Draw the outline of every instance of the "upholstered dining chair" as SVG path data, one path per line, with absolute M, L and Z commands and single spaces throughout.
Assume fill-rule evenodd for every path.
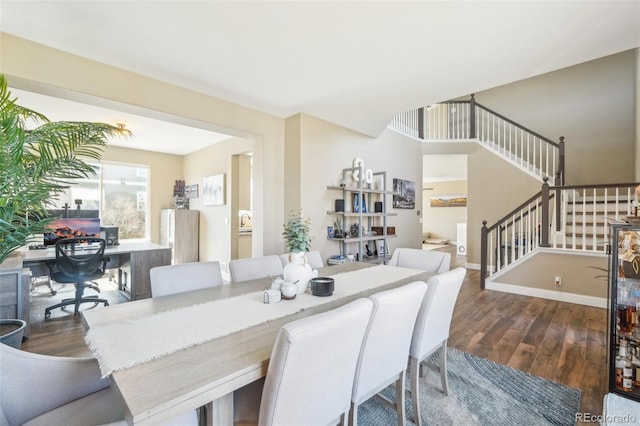
M 451 321 L 457 297 L 466 274 L 466 270 L 460 267 L 431 277 L 427 282 L 427 290 L 419 311 L 412 337 L 409 360 L 410 388 L 410 395 L 415 423 L 419 426 L 422 424 L 420 410 L 419 379 L 421 363 L 431 354 L 439 350 L 439 364 L 443 393 L 448 396 L 447 366 L 446 362 L 447 350 L 447 341 L 449 336 Z
M 434 250 L 426 250 L 411 248 L 396 248 L 388 263 L 389 265 L 417 269 L 437 273 L 445 272 L 450 270 L 451 258 L 451 253 Z
M 324 262 L 320 253 L 319 250 L 312 250 L 308 252 L 307 251 L 306 256 L 308 264 L 310 265 L 312 269 L 316 269 L 324 267 Z M 283 267 L 289 263 L 289 253 L 280 255 L 280 257 Z
M 220 265 L 218 261 L 205 261 L 155 267 L 150 270 L 150 278 L 152 297 L 157 297 L 189 291 L 197 290 L 222 285 L 223 281 L 221 273 Z
M 347 424 L 354 376 L 362 343 L 370 318 L 373 306 L 372 300 L 361 298 L 329 311 L 293 321 L 283 326 L 277 335 L 271 355 L 260 401 L 258 426 L 293 425 L 310 425 Z M 236 424 L 251 424 L 251 422 L 236 417 Z
M 237 259 L 229 261 L 230 276 L 232 284 L 242 282 L 263 278 L 270 276 L 283 275 L 283 265 L 278 255 L 268 255 L 260 257 Z
M 417 281 L 400 287 L 377 293 L 369 297 L 373 304 L 373 311 L 358 360 L 352 394 L 349 424 L 357 425 L 358 406 L 395 382 L 396 388 L 396 400 L 392 401 L 380 395 L 382 399 L 396 409 L 398 425 L 406 425 L 405 404 L 405 373 L 413 331 L 419 309 L 428 286 L 423 282 Z
M 97 361 L 93 358 L 59 357 L 30 353 L 0 343 L 0 380 L 2 387 L 0 394 L 0 424 L 12 426 L 56 425 L 75 426 L 104 425 L 126 425 L 122 408 L 118 396 L 109 388 L 109 379 L 102 379 Z M 166 425 L 197 425 L 197 417 L 195 409 L 167 421 Z

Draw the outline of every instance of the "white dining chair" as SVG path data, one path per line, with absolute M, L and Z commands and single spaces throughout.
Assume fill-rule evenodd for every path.
M 380 395 L 382 399 L 396 409 L 398 425 L 406 425 L 405 404 L 405 373 L 413 331 L 419 309 L 427 288 L 425 282 L 417 281 L 400 287 L 377 293 L 369 297 L 374 307 L 362 347 L 357 366 L 351 399 L 350 420 L 350 425 L 357 425 L 358 406 L 395 382 L 396 388 L 396 400 L 394 401 Z
M 409 364 L 410 384 L 410 396 L 412 404 L 414 422 L 419 426 L 421 422 L 419 384 L 420 367 L 423 361 L 433 353 L 440 349 L 439 364 L 443 393 L 448 396 L 447 363 L 446 365 L 447 344 L 454 307 L 466 273 L 464 268 L 459 267 L 447 272 L 435 275 L 427 280 L 427 290 L 421 305 L 415 325 L 410 348 Z
M 238 283 L 262 278 L 266 278 L 269 276 L 277 276 L 283 274 L 283 265 L 278 255 L 269 255 L 260 257 L 237 259 L 231 260 L 229 263 L 230 277 L 232 283 Z
M 450 270 L 451 258 L 451 253 L 435 250 L 426 250 L 411 248 L 396 248 L 388 264 L 389 265 L 410 268 L 422 270 L 435 273 L 442 273 Z
M 157 297 L 218 286 L 223 284 L 219 261 L 205 261 L 155 267 L 150 270 L 150 278 L 152 297 Z
M 72 426 L 103 425 L 126 425 L 122 403 L 116 393 L 109 387 L 109 378 L 102 379 L 98 364 L 95 358 L 63 357 L 43 355 L 23 351 L 4 344 L 0 344 L 0 380 L 2 387 L 0 394 L 0 424 L 11 426 L 59 425 Z M 198 425 L 196 410 L 190 410 L 163 423 L 167 425 Z
M 293 425 L 311 425 L 347 424 L 355 370 L 364 336 L 371 316 L 373 304 L 368 298 L 361 298 L 340 307 L 318 314 L 290 322 L 280 329 L 273 347 L 261 396 L 258 422 L 258 426 Z M 236 424 L 249 424 L 249 422 L 239 420 L 236 416 Z
M 324 262 L 320 253 L 319 250 L 312 250 L 308 252 L 307 251 L 306 256 L 308 264 L 310 265 L 312 269 L 316 269 L 324 267 Z M 289 263 L 289 253 L 281 254 L 280 257 L 283 267 Z

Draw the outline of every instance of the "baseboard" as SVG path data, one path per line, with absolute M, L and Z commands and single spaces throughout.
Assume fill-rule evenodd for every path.
M 571 293 L 566 293 L 550 290 L 541 289 L 521 286 L 510 284 L 495 282 L 491 282 L 487 280 L 485 283 L 485 289 L 510 293 L 558 301 L 578 304 L 606 309 L 608 306 L 608 302 L 606 298 L 595 297 Z
M 447 245 L 449 244 L 448 240 L 444 239 L 423 239 L 423 243 L 430 244 Z

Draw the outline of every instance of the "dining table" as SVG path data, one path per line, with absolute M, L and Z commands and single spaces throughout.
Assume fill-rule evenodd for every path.
M 358 262 L 322 267 L 318 271 L 319 277 L 334 277 L 336 288 L 333 295 L 326 297 L 312 296 L 309 291 L 292 300 L 283 300 L 273 305 L 263 303 L 262 291 L 271 285 L 270 277 L 239 283 L 230 283 L 205 289 L 140 300 L 82 312 L 82 320 L 87 333 L 86 341 L 101 365 L 103 375 L 110 378 L 111 386 L 122 402 L 127 423 L 133 425 L 158 424 L 188 410 L 206 407 L 206 425 L 233 425 L 233 392 L 265 376 L 274 342 L 281 327 L 291 321 L 333 309 L 356 299 L 418 280 L 426 282 L 435 273 L 412 269 Z M 152 348 L 157 343 L 170 345 L 153 354 Z M 252 318 L 253 311 L 265 311 L 269 316 Z M 141 358 L 138 352 L 146 349 L 152 351 Z M 199 339 L 190 335 L 207 334 Z M 210 317 L 201 313 L 214 311 Z M 109 355 L 116 360 L 108 364 Z M 240 323 L 235 329 L 228 324 Z M 108 331 L 119 333 L 109 337 Z M 274 315 L 276 308 L 283 312 Z M 142 338 L 135 337 L 137 332 Z

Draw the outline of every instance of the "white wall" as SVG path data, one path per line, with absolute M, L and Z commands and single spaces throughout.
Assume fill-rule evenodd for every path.
M 231 256 L 231 233 L 237 233 L 238 227 L 237 217 L 233 215 L 233 211 L 231 203 L 231 187 L 232 155 L 241 154 L 252 150 L 253 142 L 249 139 L 233 138 L 195 152 L 184 157 L 184 177 L 186 185 L 199 184 L 199 198 L 190 200 L 190 209 L 200 210 L 200 261 L 214 260 L 228 262 Z M 202 187 L 204 177 L 223 173 L 225 177 L 226 197 L 224 206 L 205 206 L 202 197 Z M 256 228 L 256 234 L 260 233 L 262 229 Z
M 175 180 L 182 179 L 183 171 L 183 160 L 182 156 L 167 154 L 157 153 L 133 149 L 111 146 L 107 146 L 102 155 L 102 160 L 131 164 L 137 164 L 148 165 L 150 169 L 149 178 L 149 184 L 150 190 L 148 203 L 150 211 L 148 221 L 149 219 L 150 238 L 152 242 L 159 243 L 160 239 L 160 210 L 166 208 L 170 208 Z
M 333 222 L 326 213 L 332 206 L 335 195 L 326 190 L 326 185 L 337 181 L 342 167 L 349 167 L 354 156 L 364 158 L 366 167 L 387 171 L 389 180 L 395 177 L 421 182 L 421 149 L 419 143 L 386 130 L 379 138 L 373 139 L 312 117 L 300 115 L 299 130 L 287 128 L 287 139 L 294 132 L 293 144 L 299 143 L 299 152 L 285 150 L 285 120 L 119 69 L 72 55 L 0 32 L 0 69 L 13 87 L 108 107 L 125 106 L 152 117 L 172 117 L 179 122 L 235 135 L 252 141 L 254 157 L 254 227 L 263 231 L 253 233 L 254 255 L 279 253 L 284 250 L 281 232 L 288 210 L 297 205 L 311 216 L 317 244 L 327 253 L 336 252 L 333 242 L 326 241 L 326 226 Z M 636 110 L 636 82 L 638 78 L 636 51 L 630 51 L 475 94 L 478 101 L 540 133 L 552 138 L 563 135 L 567 138 L 568 183 L 616 182 L 633 180 L 635 176 Z M 482 148 L 469 156 L 468 197 L 469 262 L 479 252 L 479 237 L 482 220 L 495 220 L 539 190 L 539 184 L 532 185 L 526 178 L 514 177 L 516 173 L 497 163 Z M 398 210 L 398 217 L 390 219 L 389 224 L 397 226 L 399 237 L 391 245 L 419 246 L 422 230 L 416 210 Z M 418 191 L 417 205 L 422 206 L 422 192 Z M 289 177 L 285 181 L 285 172 L 290 169 Z
M 126 111 L 155 118 L 174 121 L 183 124 L 237 136 L 252 140 L 254 160 L 254 227 L 263 230 L 253 234 L 253 244 L 259 248 L 254 254 L 268 254 L 281 252 L 280 229 L 272 225 L 281 222 L 285 216 L 283 183 L 284 169 L 284 119 L 188 90 L 70 54 L 0 32 L 0 71 L 6 76 L 10 86 L 39 93 L 115 109 L 121 108 Z M 187 141 L 175 141 L 182 144 Z
M 422 230 L 423 234 L 429 233 L 429 238 L 447 240 L 453 243 L 457 241 L 457 223 L 467 223 L 467 207 L 431 207 L 430 197 L 440 195 L 467 194 L 467 180 L 459 181 L 429 182 L 424 182 L 423 186 L 434 189 L 422 190 L 423 198 L 423 217 Z
M 567 185 L 633 182 L 635 177 L 636 127 L 636 51 L 628 51 L 499 87 L 476 93 L 475 97 L 478 102 L 542 135 L 555 140 L 561 136 L 566 137 Z M 479 264 L 480 246 L 480 230 L 484 219 L 490 225 L 540 190 L 541 184 L 500 160 L 482 148 L 468 156 L 468 263 Z
M 555 141 L 564 135 L 566 143 L 566 185 L 632 182 L 635 176 L 636 112 L 635 104 L 636 50 L 631 50 L 499 87 L 475 93 L 477 102 L 542 135 Z
M 299 115 L 301 141 L 300 196 L 303 215 L 311 219 L 313 237 L 312 248 L 320 250 L 325 259 L 330 255 L 339 253 L 339 247 L 337 242 L 327 240 L 326 226 L 332 226 L 336 217 L 326 212 L 334 210 L 334 200 L 342 197 L 341 191 L 327 190 L 327 185 L 337 185 L 342 177 L 342 169 L 352 167 L 352 160 L 356 157 L 363 158 L 365 169 L 371 169 L 375 172 L 386 170 L 387 190 L 391 190 L 392 178 L 399 178 L 414 181 L 419 189 L 421 182 L 422 164 L 421 143 L 403 137 L 392 131 L 385 131 L 379 138 L 374 139 L 322 120 L 306 115 Z M 416 209 L 391 209 L 391 195 L 387 196 L 387 211 L 398 215 L 388 218 L 388 226 L 395 226 L 398 237 L 389 240 L 390 251 L 397 247 L 421 247 L 421 228 L 419 212 L 422 201 L 421 191 L 417 191 Z M 355 247 L 349 251 L 355 251 Z

